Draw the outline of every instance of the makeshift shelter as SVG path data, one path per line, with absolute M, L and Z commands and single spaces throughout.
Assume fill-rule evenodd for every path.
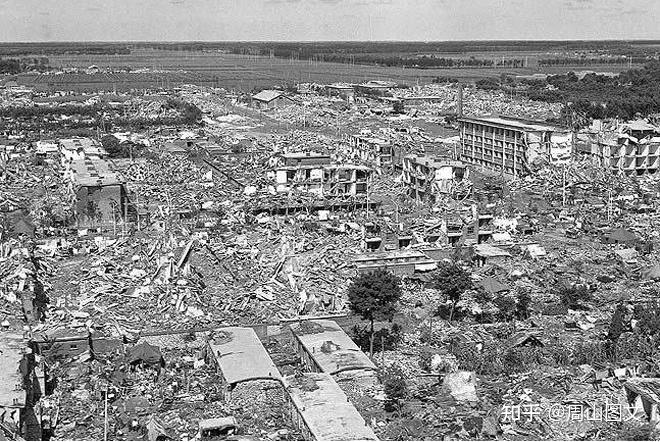
M 660 264 L 657 264 L 653 266 L 646 269 L 641 272 L 642 279 L 649 280 L 660 280 Z
M 35 227 L 29 215 L 21 210 L 15 210 L 15 211 L 3 214 L 0 219 L 0 232 L 3 224 L 7 229 L 7 233 L 12 237 L 19 237 L 22 235 L 29 237 L 34 237 L 35 231 Z
M 202 440 L 218 437 L 226 436 L 237 431 L 237 420 L 232 416 L 227 417 L 199 420 L 199 430 Z
M 508 291 L 510 290 L 510 287 L 506 285 L 491 277 L 484 277 L 478 284 L 483 287 L 485 291 L 491 294 L 495 294 Z
M 135 365 L 140 364 L 165 366 L 165 363 L 160 348 L 149 344 L 145 342 L 141 342 L 128 350 L 127 357 L 128 364 Z
M 535 333 L 525 330 L 523 330 L 513 334 L 506 342 L 504 346 L 508 349 L 518 347 L 528 346 L 535 347 L 541 347 L 545 345 L 543 343 Z

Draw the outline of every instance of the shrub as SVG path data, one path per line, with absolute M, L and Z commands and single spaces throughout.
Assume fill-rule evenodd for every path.
M 515 317 L 516 309 L 516 301 L 512 297 L 508 296 L 503 296 L 495 299 L 494 301 L 499 310 L 499 316 L 502 321 L 507 322 Z
M 656 303 L 643 305 L 641 304 L 636 305 L 634 310 L 635 316 L 639 320 L 637 325 L 642 333 L 652 336 L 660 334 L 660 302 L 654 302 Z
M 434 353 L 428 349 L 424 349 L 420 352 L 418 364 L 421 369 L 428 372 L 431 368 L 431 364 Z
M 621 335 L 625 330 L 624 321 L 626 311 L 625 304 L 618 304 L 614 313 L 611 320 L 608 331 L 608 340 L 614 343 L 618 340 Z
M 590 288 L 584 285 L 568 285 L 564 284 L 559 287 L 558 291 L 562 304 L 569 309 L 585 309 L 584 303 L 588 302 L 592 300 L 592 294 Z
M 473 343 L 466 343 L 457 341 L 452 343 L 451 348 L 451 353 L 456 357 L 460 370 L 473 371 L 479 374 L 496 375 L 501 374 L 503 370 L 499 349 L 495 347 L 484 348 L 482 351 L 478 351 Z
M 489 90 L 498 90 L 500 87 L 500 83 L 497 79 L 491 78 L 486 78 L 484 79 L 479 80 L 476 82 L 476 86 L 478 89 Z
M 502 359 L 504 370 L 509 373 L 512 373 L 528 371 L 545 362 L 545 356 L 542 348 L 536 347 L 515 347 L 507 350 L 503 352 Z
M 600 341 L 578 341 L 572 349 L 570 353 L 571 357 L 571 365 L 576 365 L 574 366 L 585 364 L 594 365 L 598 365 L 609 362 L 610 358 L 608 354 L 608 347 L 607 343 Z
M 527 291 L 523 290 L 518 293 L 516 299 L 516 317 L 521 320 L 527 319 L 529 316 L 529 309 L 531 301 L 531 297 Z
M 460 321 L 461 320 L 468 316 L 468 314 L 465 310 L 461 309 L 455 309 L 453 304 L 442 303 L 438 305 L 433 315 L 445 320 L 450 320 L 452 319 Z
M 622 334 L 615 346 L 615 354 L 617 359 L 631 359 L 654 360 L 660 357 L 660 335 L 649 336 L 639 332 Z
M 399 367 L 395 366 L 389 366 L 382 369 L 379 373 L 380 379 L 384 386 L 384 390 L 386 398 L 385 405 L 386 411 L 400 411 L 403 404 L 403 400 L 408 396 L 408 387 L 405 380 L 405 375 Z
M 613 439 L 617 440 L 628 441 L 639 441 L 658 440 L 653 437 L 652 433 L 652 429 L 648 423 L 645 423 L 641 425 L 630 424 L 632 425 L 625 425 L 622 429 L 618 431 L 617 436 Z

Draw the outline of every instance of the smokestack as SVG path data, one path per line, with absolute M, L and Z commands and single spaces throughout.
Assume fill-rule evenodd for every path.
M 457 109 L 457 114 L 460 119 L 463 115 L 463 84 L 459 82 L 458 86 L 458 90 Z

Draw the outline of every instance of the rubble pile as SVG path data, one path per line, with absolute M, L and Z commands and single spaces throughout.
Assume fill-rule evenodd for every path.
M 497 114 L 543 121 L 559 117 L 562 105 L 558 104 L 533 101 L 524 97 L 512 96 L 502 91 L 488 91 L 469 86 L 463 88 L 463 114 L 474 116 L 484 116 Z M 391 91 L 395 96 L 410 99 L 420 97 L 432 97 L 432 100 L 426 100 L 422 104 L 414 105 L 416 111 L 415 116 L 420 118 L 457 112 L 458 87 L 454 85 L 431 84 L 420 86 L 415 86 L 408 89 L 399 89 Z
M 160 125 L 155 129 L 118 134 L 119 144 L 139 141 L 145 148 L 128 153 L 70 139 L 69 144 L 94 147 L 67 150 L 56 141 L 43 143 L 47 130 L 7 141 L 0 153 L 0 321 L 3 331 L 15 331 L 35 343 L 33 361 L 49 379 L 40 406 L 56 440 L 105 438 L 118 440 L 197 439 L 200 419 L 235 418 L 243 437 L 274 440 L 302 439 L 302 431 L 291 422 L 287 388 L 263 375 L 228 387 L 221 369 L 213 364 L 205 342 L 217 327 L 242 326 L 250 340 L 229 342 L 241 351 L 215 355 L 217 360 L 244 352 L 286 375 L 309 372 L 354 340 L 366 352 L 371 351 L 369 315 L 350 311 L 349 286 L 361 273 L 384 268 L 400 277 L 402 296 L 383 317 L 374 317 L 373 354 L 366 368 L 339 367 L 355 355 L 342 354 L 333 377 L 373 431 L 382 439 L 581 439 L 597 434 L 615 438 L 622 426 L 603 422 L 573 423 L 564 427 L 539 419 L 506 421 L 507 407 L 537 404 L 543 413 L 555 406 L 613 399 L 624 405 L 627 377 L 650 378 L 659 368 L 654 338 L 642 334 L 640 306 L 651 306 L 660 287 L 660 256 L 658 252 L 658 176 L 618 176 L 588 155 L 562 162 L 535 161 L 524 176 L 501 176 L 458 161 L 456 129 L 447 115 L 456 112 L 457 86 L 435 84 L 389 90 L 405 100 L 403 111 L 392 97 L 361 94 L 342 100 L 311 89 L 266 106 L 254 104 L 244 93 L 189 86 L 151 101 L 131 93 L 114 104 L 137 120 L 167 117 L 169 98 L 194 104 L 203 111 L 202 120 L 185 128 Z M 466 87 L 463 102 L 465 115 L 505 114 L 541 120 L 558 116 L 557 106 Z M 301 344 L 291 323 L 331 317 L 350 335 L 343 344 L 324 340 L 320 353 Z M 435 272 L 446 264 L 461 277 L 447 283 Z M 411 154 L 440 160 L 415 163 L 414 172 L 404 157 Z M 445 193 L 428 184 L 444 180 L 458 184 Z M 620 341 L 611 331 L 617 309 L 621 320 Z M 67 155 L 77 158 L 75 168 L 62 159 Z M 404 377 L 393 386 L 387 375 Z M 111 209 L 112 217 L 91 216 Z

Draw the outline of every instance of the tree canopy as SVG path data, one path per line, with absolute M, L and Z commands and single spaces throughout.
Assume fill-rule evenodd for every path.
M 432 287 L 444 293 L 452 302 L 456 303 L 464 292 L 472 288 L 472 281 L 468 272 L 467 272 L 461 267 L 455 264 L 441 263 L 433 276 Z
M 376 271 L 360 275 L 350 285 L 348 291 L 348 295 L 352 311 L 361 316 L 363 319 L 371 321 L 378 320 L 391 320 L 396 310 L 396 303 L 401 297 L 400 279 L 396 276 L 384 270 L 376 270 Z

